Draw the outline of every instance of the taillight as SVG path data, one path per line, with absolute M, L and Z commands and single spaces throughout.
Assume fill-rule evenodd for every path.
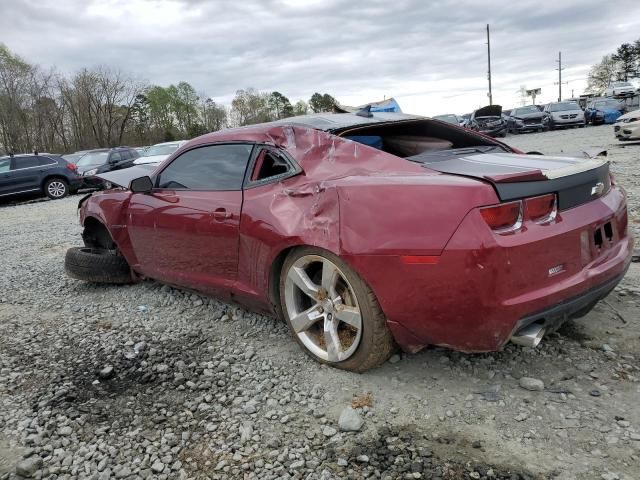
M 67 163 L 67 168 L 75 173 L 77 173 L 77 166 L 75 164 L 71 163 Z
M 516 231 L 521 227 L 523 215 L 522 214 L 522 201 L 516 201 L 514 202 L 506 203 L 488 207 L 484 207 L 479 210 L 483 218 L 492 230 L 498 233 L 507 233 Z
M 525 218 L 540 224 L 548 223 L 554 220 L 557 214 L 557 203 L 555 194 L 547 194 L 540 196 L 526 199 L 524 202 L 525 212 Z

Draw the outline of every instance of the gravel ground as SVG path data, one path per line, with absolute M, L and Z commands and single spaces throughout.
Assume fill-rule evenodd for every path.
M 329 479 L 333 478 L 524 479 L 640 479 L 640 268 L 634 263 L 622 284 L 584 319 L 569 323 L 535 350 L 509 346 L 501 353 L 467 355 L 433 347 L 415 355 L 397 355 L 379 369 L 360 375 L 334 370 L 314 363 L 299 350 L 281 322 L 150 281 L 123 287 L 90 285 L 67 278 L 63 270 L 64 250 L 81 242 L 76 209 L 78 196 L 63 200 L 5 205 L 0 209 L 2 259 L 0 281 L 0 478 L 257 478 Z M 640 157 L 640 144 L 615 144 L 610 126 L 508 137 L 507 142 L 523 149 L 555 153 L 591 146 L 607 146 L 618 181 L 628 189 L 632 231 L 640 237 L 640 184 L 636 163 Z

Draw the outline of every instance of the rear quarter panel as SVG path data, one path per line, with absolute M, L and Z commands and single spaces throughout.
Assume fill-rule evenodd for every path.
M 493 204 L 499 201 L 494 190 L 489 184 L 476 180 L 441 174 L 426 174 L 422 176 L 356 177 L 341 180 L 336 183 L 340 199 L 340 252 L 347 255 L 439 255 L 466 214 L 474 207 Z

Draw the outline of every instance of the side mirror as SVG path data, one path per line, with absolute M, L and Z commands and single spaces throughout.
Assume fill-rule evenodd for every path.
M 144 176 L 132 180 L 129 185 L 129 190 L 134 193 L 149 193 L 153 188 L 153 182 L 149 176 Z

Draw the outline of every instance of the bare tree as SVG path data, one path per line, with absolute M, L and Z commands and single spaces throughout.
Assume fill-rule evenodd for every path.
M 600 93 L 610 86 L 612 81 L 615 81 L 617 77 L 618 67 L 618 62 L 614 59 L 612 55 L 606 55 L 602 58 L 601 62 L 593 66 L 589 72 L 588 79 L 587 91 L 591 93 Z

